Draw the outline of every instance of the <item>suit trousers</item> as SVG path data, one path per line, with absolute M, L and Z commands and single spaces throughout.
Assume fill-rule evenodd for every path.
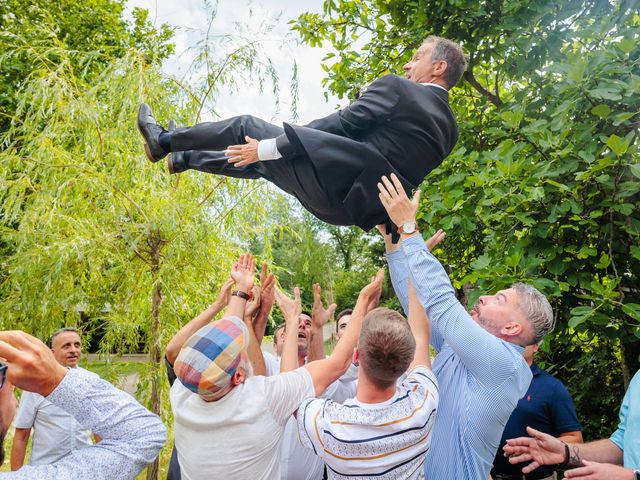
M 320 181 L 313 165 L 305 154 L 296 152 L 287 139 L 282 128 L 250 115 L 243 115 L 220 121 L 203 123 L 190 127 L 184 127 L 173 130 L 171 138 L 171 151 L 188 151 L 187 159 L 184 164 L 174 164 L 174 171 L 178 172 L 190 169 L 237 178 L 248 179 L 265 178 L 282 190 L 298 199 L 304 208 L 323 221 L 337 225 L 354 225 L 353 221 L 342 204 L 342 200 L 329 198 L 324 187 Z M 277 146 L 283 158 L 275 160 L 261 161 L 242 167 L 237 167 L 227 161 L 224 151 L 230 145 L 246 143 L 245 135 L 257 139 L 277 138 Z

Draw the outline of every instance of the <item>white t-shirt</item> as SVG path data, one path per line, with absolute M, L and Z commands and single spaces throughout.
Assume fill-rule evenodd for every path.
M 303 445 L 322 457 L 326 462 L 329 479 L 336 479 L 369 476 L 379 479 L 413 479 L 424 478 L 424 460 L 430 446 L 431 434 L 439 398 L 436 377 L 430 369 L 420 366 L 410 371 L 404 381 L 398 385 L 395 395 L 385 402 L 374 404 L 365 404 L 354 398 L 341 404 L 325 399 L 313 399 L 305 401 L 298 410 L 297 419 L 300 437 Z
M 92 445 L 92 432 L 82 427 L 73 416 L 50 402 L 44 397 L 36 393 L 24 391 L 21 398 L 20 403 L 14 422 L 14 428 L 28 429 L 33 428 L 32 437 L 32 450 L 29 465 L 48 465 L 54 463 L 63 458 L 75 450 L 87 447 Z M 78 367 L 82 371 L 91 376 L 96 375 Z
M 292 414 L 286 424 L 281 447 L 280 468 L 280 480 L 321 480 L 324 472 L 324 460 L 312 451 L 303 447 L 300 441 L 296 419 Z M 328 387 L 321 397 L 330 398 L 335 401 L 341 402 L 356 395 L 358 370 L 352 363 L 344 375 Z M 277 375 L 280 370 L 280 358 L 268 352 L 263 352 L 267 376 Z
M 176 381 L 170 391 L 170 397 L 174 418 L 174 435 L 183 480 L 238 479 L 258 479 L 271 480 L 280 477 L 280 458 L 279 451 L 285 424 L 303 400 L 315 395 L 312 378 L 306 369 L 300 368 L 291 372 L 271 377 L 258 376 L 247 379 L 245 383 L 237 386 L 221 399 L 214 402 L 205 402 L 201 397 L 184 387 L 180 381 Z

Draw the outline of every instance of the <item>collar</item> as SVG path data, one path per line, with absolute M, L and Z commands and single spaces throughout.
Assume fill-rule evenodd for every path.
M 541 374 L 542 372 L 541 368 L 538 366 L 536 362 L 533 362 L 530 368 L 533 375 L 533 376 L 537 376 Z
M 448 92 L 448 90 L 440 85 L 435 83 L 427 82 L 423 82 L 425 83 L 419 83 L 422 85 L 427 85 L 434 86 L 443 90 L 446 92 Z

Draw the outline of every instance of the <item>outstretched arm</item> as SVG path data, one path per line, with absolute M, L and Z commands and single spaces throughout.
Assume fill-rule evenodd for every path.
M 301 306 L 300 291 L 298 287 L 294 287 L 294 299 L 289 298 L 277 288 L 275 294 L 276 302 L 281 310 L 285 319 L 285 338 L 280 363 L 280 369 L 281 373 L 292 371 L 299 367 L 297 358 L 298 345 L 297 347 L 298 335 L 298 324 L 301 311 Z
M 402 241 L 401 248 L 407 261 L 408 271 L 418 297 L 431 321 L 431 326 L 458 355 L 463 363 L 479 382 L 488 387 L 497 387 L 507 380 L 512 381 L 516 372 L 523 372 L 514 378 L 519 382 L 513 384 L 513 388 L 524 392 L 530 381 L 531 376 L 521 355 L 511 349 L 504 348 L 503 342 L 476 323 L 457 299 L 453 288 L 446 272 L 442 266 L 426 247 L 419 234 L 415 233 L 409 235 L 401 234 Z M 383 177 L 379 184 L 380 198 L 392 221 L 398 225 L 408 221 L 415 221 L 419 198 L 419 190 L 410 201 L 407 196 L 398 178 L 392 174 L 391 178 Z
M 67 370 L 56 361 L 50 349 L 37 339 L 21 331 L 2 331 L 0 335 L 0 357 L 5 358 L 9 366 L 7 373 L 8 379 L 19 388 L 45 396 L 50 402 L 74 416 L 79 423 L 99 434 L 103 439 L 99 444 L 75 451 L 52 465 L 26 466 L 16 472 L 4 474 L 9 479 L 49 480 L 53 478 L 63 480 L 86 478 L 101 480 L 120 478 L 135 478 L 145 466 L 155 459 L 166 440 L 166 430 L 157 416 L 152 414 L 138 403 L 133 397 L 117 389 L 104 380 L 76 369 Z
M 611 441 L 607 439 L 598 440 L 584 444 L 566 443 L 552 436 L 528 427 L 526 432 L 531 436 L 512 439 L 508 439 L 506 444 L 503 448 L 505 453 L 509 458 L 510 463 L 532 462 L 521 470 L 525 474 L 529 473 L 542 465 L 566 464 L 571 467 L 577 467 L 585 465 L 584 460 L 614 464 L 622 464 L 623 458 L 623 451 Z
M 378 225 L 377 228 L 383 237 L 385 242 L 386 254 L 390 277 L 395 293 L 401 304 L 406 315 L 410 314 L 409 313 L 408 294 L 409 268 L 403 252 L 400 248 L 400 243 L 393 244 L 391 240 L 391 233 L 387 234 L 385 225 Z M 446 234 L 441 228 L 425 242 L 427 249 L 431 251 L 445 238 Z M 430 342 L 437 351 L 441 350 L 444 340 L 437 328 L 430 328 Z
M 429 320 L 422 305 L 417 297 L 415 290 L 409 281 L 409 307 L 408 322 L 416 343 L 416 348 L 413 361 L 408 369 L 412 369 L 418 366 L 425 366 L 431 370 L 431 362 L 429 349 L 430 329 Z
M 237 291 L 232 292 L 229 303 L 228 312 L 228 316 L 235 316 L 241 319 L 245 319 L 245 311 L 247 304 L 247 298 L 254 287 L 255 260 L 250 253 L 245 253 L 240 255 L 239 259 L 233 266 L 231 272 L 231 276 L 236 285 Z M 262 353 L 250 321 L 247 327 L 250 339 L 247 351 L 256 375 L 264 375 L 266 370 Z
M 165 355 L 170 364 L 173 365 L 184 343 L 197 331 L 213 320 L 217 314 L 225 308 L 229 302 L 231 290 L 234 282 L 230 277 L 222 286 L 216 300 L 206 309 L 181 328 L 168 343 L 165 350 Z
M 325 309 L 321 299 L 321 286 L 317 283 L 313 285 L 313 291 L 314 301 L 312 311 L 312 318 L 311 331 L 309 345 L 308 362 L 324 359 L 326 357 L 324 349 L 323 326 L 330 320 L 334 313 L 337 306 L 334 302 Z
M 261 287 L 259 309 L 253 321 L 253 327 L 256 338 L 259 344 L 261 344 L 263 339 L 266 328 L 266 325 L 275 300 L 275 276 L 271 273 L 269 273 L 267 264 L 263 263 L 260 277 Z
M 361 290 L 351 318 L 346 329 L 330 357 L 309 363 L 305 367 L 311 375 L 314 383 L 316 395 L 322 394 L 327 387 L 345 373 L 351 361 L 356 344 L 360 333 L 361 325 L 371 303 L 375 303 L 375 299 L 380 296 L 384 277 L 384 270 L 380 269 L 370 283 Z

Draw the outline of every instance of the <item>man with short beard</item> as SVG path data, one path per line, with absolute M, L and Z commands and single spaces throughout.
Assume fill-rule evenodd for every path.
M 29 465 L 46 465 L 54 463 L 77 449 L 93 445 L 91 431 L 84 428 L 69 414 L 37 393 L 24 392 L 14 421 L 15 433 L 11 453 L 11 470 L 15 471 L 21 468 L 24 464 L 26 449 L 32 429 L 34 433 L 30 460 Z M 77 330 L 71 327 L 66 327 L 60 329 L 53 334 L 51 341 L 51 349 L 55 358 L 60 365 L 69 368 L 79 368 L 78 364 L 81 354 L 81 340 Z M 81 369 L 86 375 L 94 375 L 87 371 Z
M 493 295 L 481 296 L 477 305 L 469 312 L 458 301 L 446 271 L 429 251 L 416 227 L 419 191 L 409 200 L 399 179 L 393 174 L 388 178 L 384 175 L 378 184 L 380 200 L 401 234 L 400 246 L 394 246 L 389 237 L 385 238 L 390 275 L 396 293 L 405 310 L 408 304 L 408 284 L 410 280 L 431 322 L 431 344 L 439 352 L 432 366 L 440 387 L 440 407 L 434 428 L 432 446 L 425 464 L 425 478 L 478 480 L 488 478 L 504 427 L 519 399 L 524 397 L 533 376 L 522 354 L 526 346 L 539 342 L 553 328 L 554 322 L 552 309 L 546 297 L 532 286 L 518 283 Z

